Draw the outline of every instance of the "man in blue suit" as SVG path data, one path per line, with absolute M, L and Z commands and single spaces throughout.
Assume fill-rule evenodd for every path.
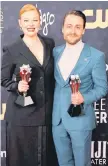
M 92 131 L 96 126 L 95 112 L 93 107 L 93 103 L 101 98 L 106 95 L 107 91 L 107 86 L 106 67 L 104 57 L 104 53 L 92 47 L 87 44 L 82 42 L 82 37 L 85 31 L 86 19 L 85 15 L 80 11 L 75 10 L 66 14 L 64 18 L 63 24 L 62 31 L 66 44 L 54 48 L 53 52 L 54 58 L 55 68 L 54 73 L 56 82 L 55 87 L 54 99 L 53 110 L 53 119 L 52 123 L 53 125 L 52 129 L 53 133 L 53 137 L 59 164 L 61 166 L 91 166 L 91 143 Z M 71 75 L 79 75 L 81 83 L 78 93 L 72 94 L 71 89 L 69 83 L 69 79 Z M 82 115 L 75 117 L 71 117 L 68 112 L 68 107 L 69 109 L 70 104 L 78 105 L 83 104 Z

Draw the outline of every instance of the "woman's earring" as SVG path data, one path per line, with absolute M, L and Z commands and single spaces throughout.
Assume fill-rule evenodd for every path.
M 40 31 L 42 28 L 40 27 L 35 29 L 38 30 L 36 31 Z
M 42 30 L 42 27 L 39 27 L 39 30 Z
M 22 28 L 20 27 L 21 32 L 22 30 Z

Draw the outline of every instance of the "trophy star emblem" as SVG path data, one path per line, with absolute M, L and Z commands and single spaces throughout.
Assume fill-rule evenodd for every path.
M 20 68 L 20 73 L 21 71 L 23 74 L 24 69 L 27 73 L 31 73 L 31 69 L 29 64 L 27 65 L 23 64 Z

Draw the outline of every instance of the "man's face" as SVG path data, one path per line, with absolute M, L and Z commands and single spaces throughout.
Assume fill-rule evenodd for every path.
M 84 23 L 83 19 L 79 16 L 76 16 L 71 14 L 69 15 L 65 18 L 64 25 L 62 28 L 62 32 L 64 37 L 64 40 L 68 43 L 72 45 L 76 44 L 82 37 L 85 31 L 84 26 L 83 28 Z

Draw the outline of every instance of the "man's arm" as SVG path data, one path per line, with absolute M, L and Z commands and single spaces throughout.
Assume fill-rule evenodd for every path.
M 94 85 L 93 89 L 92 89 L 86 93 L 84 94 L 82 94 L 79 92 L 75 94 L 72 94 L 72 103 L 78 105 L 82 103 L 89 104 L 91 104 L 98 100 L 107 94 L 108 90 L 107 80 L 106 71 L 106 66 L 104 58 L 104 56 L 103 55 L 99 57 L 97 61 L 92 70 L 92 77 Z
M 82 94 L 82 95 L 84 99 L 84 103 L 86 104 L 90 104 L 98 100 L 106 95 L 108 91 L 107 77 L 106 72 L 106 66 L 104 58 L 104 55 L 103 55 L 99 56 L 99 57 L 96 63 L 93 68 L 92 73 L 92 77 L 94 85 L 94 88 L 87 93 L 86 94 Z

